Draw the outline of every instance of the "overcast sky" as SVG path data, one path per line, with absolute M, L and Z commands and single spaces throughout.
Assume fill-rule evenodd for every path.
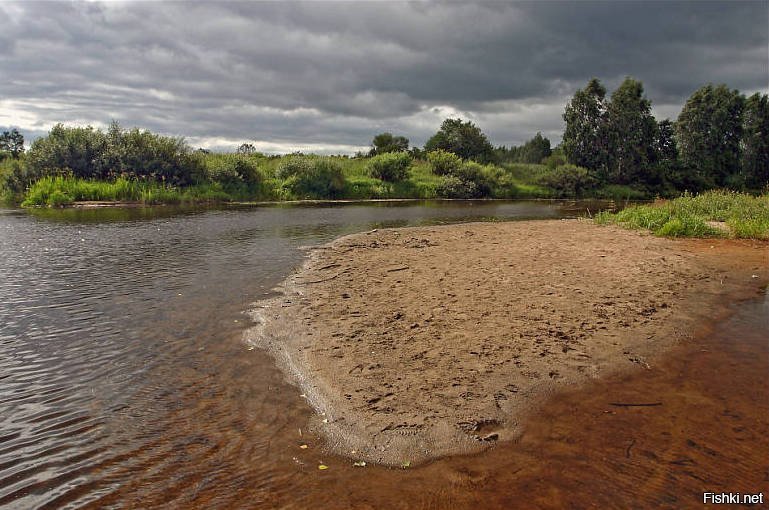
M 187 139 L 194 148 L 231 149 L 246 141 L 267 152 L 314 151 L 324 153 L 348 153 L 366 149 L 374 135 L 385 130 L 408 137 L 413 144 L 422 145 L 448 116 L 469 119 L 481 127 L 495 145 L 520 144 L 540 131 L 557 144 L 563 129 L 562 113 L 567 100 L 594 75 L 612 90 L 627 74 L 641 80 L 659 118 L 676 117 L 687 97 L 706 82 L 723 83 L 747 93 L 769 90 L 769 2 L 600 2 L 476 3 L 312 2 L 306 3 L 218 2 L 0 3 L 0 129 L 19 128 L 28 140 L 46 133 L 56 122 L 104 127 L 114 118 L 125 127 L 136 126 Z

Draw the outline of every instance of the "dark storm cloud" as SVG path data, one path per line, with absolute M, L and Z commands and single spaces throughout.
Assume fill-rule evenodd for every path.
M 477 122 L 496 143 L 519 143 L 540 131 L 558 141 L 562 127 L 561 113 L 566 100 L 593 75 L 601 78 L 611 90 L 627 74 L 643 81 L 657 111 L 673 117 L 691 92 L 706 82 L 724 83 L 744 91 L 767 90 L 769 38 L 767 3 L 668 2 L 425 3 L 223 3 L 32 3 L 0 3 L 0 126 L 18 126 L 30 134 L 42 132 L 57 121 L 102 125 L 114 118 L 125 124 L 186 136 L 201 144 L 220 145 L 254 139 L 272 150 L 290 150 L 301 145 L 318 150 L 350 150 L 367 145 L 374 133 L 390 129 L 422 144 L 446 116 L 459 115 Z

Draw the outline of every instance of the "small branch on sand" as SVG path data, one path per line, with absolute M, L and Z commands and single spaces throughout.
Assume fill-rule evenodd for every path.
M 400 266 L 398 267 L 390 268 L 385 271 L 389 272 L 393 272 L 400 271 L 404 270 L 409 269 L 409 266 Z
M 645 403 L 627 403 L 617 402 L 613 402 L 608 405 L 620 407 L 648 407 L 661 406 L 662 404 L 661 402 Z
M 626 458 L 630 458 L 631 456 L 631 450 L 635 444 L 636 443 L 636 439 L 634 438 L 626 449 L 625 454 L 626 454 Z

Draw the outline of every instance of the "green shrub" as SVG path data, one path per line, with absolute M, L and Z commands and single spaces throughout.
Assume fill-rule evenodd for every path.
M 218 154 L 205 157 L 204 162 L 206 180 L 231 187 L 244 184 L 251 187 L 259 186 L 264 180 L 259 168 L 257 161 L 254 157 L 238 154 Z
M 114 122 L 106 133 L 91 127 L 66 127 L 61 124 L 54 126 L 47 136 L 35 140 L 27 154 L 26 161 L 26 171 L 29 176 L 28 183 L 45 176 L 68 175 L 80 178 L 110 180 L 122 175 L 134 178 L 145 178 L 177 185 L 187 185 L 196 180 L 201 171 L 200 160 L 193 155 L 183 139 L 168 137 L 137 129 L 124 131 Z
M 19 194 L 25 191 L 30 184 L 35 180 L 35 176 L 29 174 L 26 167 L 24 155 L 19 158 L 6 158 L 0 162 L 0 190 L 10 194 Z
M 432 172 L 438 175 L 452 175 L 462 164 L 462 159 L 455 154 L 441 149 L 437 149 L 428 153 L 427 158 L 432 170 Z
M 330 158 L 316 158 L 292 157 L 287 162 L 282 162 L 278 170 L 278 176 L 285 179 L 283 186 L 296 198 L 331 199 L 340 197 L 345 188 L 345 181 L 341 166 L 339 163 Z
M 556 168 L 567 164 L 567 159 L 563 154 L 559 153 L 552 153 L 551 155 L 544 158 L 540 163 L 544 165 L 553 170 Z
M 463 199 L 477 198 L 479 194 L 477 185 L 471 181 L 465 181 L 453 175 L 446 175 L 442 177 L 441 181 L 436 188 L 436 194 L 440 197 L 444 198 Z
M 405 180 L 408 176 L 408 170 L 412 162 L 411 156 L 405 152 L 390 152 L 374 156 L 369 162 L 368 169 L 371 176 L 386 182 L 397 182 Z
M 281 160 L 277 168 L 276 175 L 279 178 L 284 180 L 297 175 L 308 174 L 312 172 L 312 161 L 310 158 L 303 156 L 287 156 Z
M 555 196 L 560 198 L 569 197 L 579 197 L 584 195 L 587 191 L 591 190 L 596 186 L 597 182 L 587 169 L 568 164 L 557 167 L 550 172 L 542 174 L 538 179 L 538 184 L 551 188 L 554 192 Z
M 495 183 L 493 179 L 494 174 L 492 166 L 485 166 L 473 161 L 467 161 L 462 164 L 451 174 L 464 182 L 473 185 L 467 187 L 475 190 L 472 198 L 490 197 Z

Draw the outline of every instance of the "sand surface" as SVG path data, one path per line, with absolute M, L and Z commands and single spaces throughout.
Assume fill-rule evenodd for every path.
M 392 465 L 413 464 L 446 455 L 475 452 L 520 435 L 527 415 L 552 392 L 623 370 L 654 370 L 655 359 L 671 345 L 688 338 L 730 299 L 755 295 L 767 281 L 769 246 L 766 242 L 722 240 L 671 240 L 578 220 L 553 220 L 390 229 L 347 236 L 311 251 L 304 267 L 285 281 L 278 297 L 258 304 L 254 315 L 258 325 L 247 334 L 252 343 L 269 351 L 318 413 L 309 426 L 324 437 L 330 451 L 366 461 Z

